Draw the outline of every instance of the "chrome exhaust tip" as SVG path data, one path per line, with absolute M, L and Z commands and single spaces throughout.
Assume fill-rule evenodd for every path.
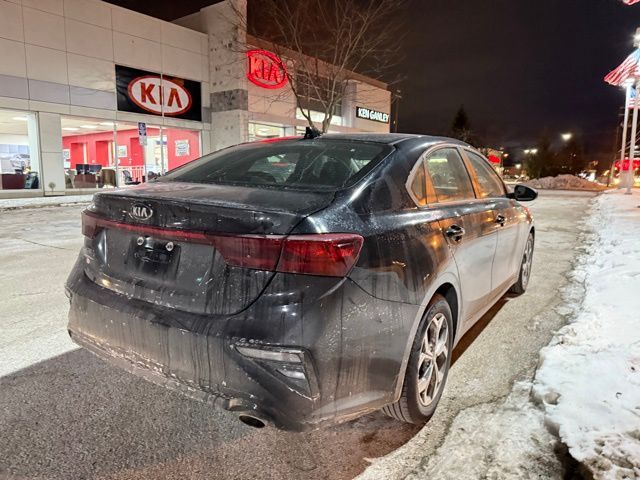
M 250 415 L 246 414 L 242 414 L 238 416 L 239 420 L 246 425 L 251 427 L 260 429 L 266 427 L 266 422 L 260 418 Z

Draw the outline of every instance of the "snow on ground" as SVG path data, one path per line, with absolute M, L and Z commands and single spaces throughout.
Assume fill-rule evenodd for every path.
M 550 345 L 541 351 L 540 365 L 535 378 L 534 395 L 545 408 L 547 426 L 558 434 L 562 442 L 568 446 L 570 455 L 591 470 L 595 478 L 608 479 L 640 478 L 640 207 L 640 192 L 636 191 L 630 196 L 617 191 L 603 194 L 595 201 L 593 213 L 588 222 L 594 232 L 592 241 L 573 272 L 573 280 L 584 287 L 584 295 L 581 303 L 573 305 L 572 322 L 560 330 Z
M 53 196 L 45 197 L 24 198 L 6 199 L 0 199 L 0 211 L 22 208 L 33 208 L 55 206 L 84 203 L 90 203 L 92 199 L 93 195 L 88 195 Z
M 605 187 L 597 183 L 589 181 L 573 175 L 562 174 L 554 177 L 545 177 L 528 181 L 526 184 L 534 188 L 542 189 L 563 190 L 583 190 L 596 191 L 603 190 Z
M 443 479 L 468 480 L 482 479 L 561 479 L 563 468 L 555 452 L 557 448 L 557 439 L 544 427 L 543 412 L 530 402 L 530 382 L 516 383 L 513 391 L 503 402 L 487 403 L 468 408 L 459 414 L 454 421 L 444 442 L 422 467 L 419 471 L 407 478 L 412 480 Z

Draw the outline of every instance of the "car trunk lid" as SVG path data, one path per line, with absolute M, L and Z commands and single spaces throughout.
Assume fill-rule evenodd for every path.
M 247 263 L 243 257 L 254 256 L 278 260 L 279 238 L 286 236 L 304 217 L 327 206 L 333 200 L 333 192 L 321 193 L 232 186 L 168 182 L 150 184 L 125 190 L 96 194 L 87 219 L 97 227 L 87 235 L 85 274 L 99 285 L 126 296 L 159 305 L 199 314 L 231 314 L 243 310 L 256 299 L 274 274 L 274 270 L 259 262 Z M 267 237 L 273 240 L 268 244 L 252 242 Z M 272 249 L 267 252 L 255 252 L 255 248 Z

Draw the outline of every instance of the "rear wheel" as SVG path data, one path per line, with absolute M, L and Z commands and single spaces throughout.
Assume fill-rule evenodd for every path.
M 383 412 L 401 421 L 417 424 L 424 424 L 431 418 L 441 397 L 447 377 L 450 365 L 451 352 L 453 343 L 453 323 L 451 310 L 447 301 L 441 295 L 435 295 L 431 301 L 415 337 L 405 375 L 401 397 L 397 402 L 383 407 Z
M 534 234 L 531 232 L 528 237 L 520 268 L 518 279 L 516 283 L 511 288 L 509 292 L 516 295 L 521 295 L 526 291 L 530 277 L 532 264 L 532 259 L 534 248 Z

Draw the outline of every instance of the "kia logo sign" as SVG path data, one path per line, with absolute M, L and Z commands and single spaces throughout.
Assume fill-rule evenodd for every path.
M 166 78 L 162 78 L 158 76 L 150 75 L 136 78 L 129 83 L 128 90 L 130 99 L 141 108 L 153 113 L 171 116 L 179 115 L 189 110 L 192 104 L 192 99 L 190 93 L 180 84 Z
M 163 116 L 198 121 L 202 121 L 202 94 L 200 82 L 159 73 L 136 69 L 119 65 L 115 65 L 116 81 L 117 103 L 118 110 L 142 114 Z
M 153 210 L 149 207 L 145 205 L 141 204 L 134 204 L 130 209 L 129 215 L 135 220 L 146 221 L 150 219 L 153 214 Z
M 247 52 L 248 64 L 247 78 L 253 83 L 261 88 L 272 89 L 278 89 L 284 87 L 287 83 L 287 71 L 285 66 L 281 59 L 271 52 L 264 50 L 252 50 Z

